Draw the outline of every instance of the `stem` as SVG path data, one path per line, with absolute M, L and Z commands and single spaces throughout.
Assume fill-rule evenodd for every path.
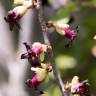
M 37 0 L 37 5 L 38 3 L 37 9 L 38 13 L 38 17 L 42 30 L 45 44 L 46 44 L 51 47 L 51 46 L 48 36 L 48 31 L 49 31 L 46 25 L 43 14 L 42 4 L 40 3 L 42 3 L 41 0 Z M 65 91 L 63 82 L 59 73 L 57 69 L 54 57 L 53 53 L 52 48 L 49 48 L 49 53 L 50 61 L 52 65 L 53 69 L 53 73 L 56 80 L 61 91 L 62 95 L 63 96 L 67 96 L 67 95 Z

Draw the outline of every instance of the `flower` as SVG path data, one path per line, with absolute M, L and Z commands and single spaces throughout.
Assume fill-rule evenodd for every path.
M 28 10 L 26 6 L 18 6 L 8 12 L 8 15 L 4 17 L 5 21 L 8 23 L 9 23 L 10 30 L 13 30 L 14 26 L 18 27 L 19 29 L 20 27 L 20 25 L 18 23 L 21 18 L 27 11 Z
M 41 93 L 39 94 L 44 94 L 44 92 L 36 88 L 36 86 L 37 86 L 41 83 L 38 81 L 36 74 L 32 79 L 33 80 L 29 79 L 24 83 L 30 88 L 33 88 L 31 87 L 35 88 L 35 90 L 39 91 Z
M 46 80 L 48 73 L 52 71 L 52 66 L 49 64 L 42 64 L 44 63 L 41 64 L 42 68 L 36 67 L 37 68 L 31 67 L 32 72 L 33 71 L 35 71 L 35 75 L 31 78 L 33 79 L 28 79 L 26 82 L 27 86 L 31 87 L 29 88 L 33 88 L 37 89 L 37 88 L 40 84 Z
M 49 21 L 47 24 L 48 27 L 51 28 L 49 27 L 54 27 L 59 34 L 63 36 L 64 36 L 70 40 L 70 41 L 68 44 L 67 43 L 65 47 L 70 46 L 68 45 L 73 43 L 71 42 L 76 38 L 78 30 L 77 29 L 75 30 L 72 29 L 69 24 L 67 24 L 62 22 L 56 21 L 58 22 L 54 21 Z
M 28 60 L 31 65 L 32 66 L 37 67 L 38 66 L 42 66 L 40 64 L 40 60 L 39 59 L 36 55 L 35 53 L 34 55 L 34 51 L 33 53 L 31 46 L 30 48 L 30 44 L 29 46 L 26 42 L 22 43 L 25 45 L 27 52 L 21 55 L 21 59 L 28 59 Z
M 32 47 L 25 42 L 24 44 L 26 48 L 27 52 L 21 55 L 21 59 L 28 59 L 28 61 L 29 61 L 31 65 L 35 67 L 40 66 L 41 61 L 40 60 L 39 56 L 45 52 L 47 51 L 47 45 L 39 43 L 40 42 L 36 42 L 32 44 Z
M 54 27 L 59 34 L 62 35 L 71 40 L 75 39 L 76 35 L 77 35 L 76 31 L 71 28 L 70 28 L 69 24 L 62 23 L 56 22 L 54 22 L 48 25 Z
M 89 93 L 89 85 L 88 80 L 85 80 L 81 82 L 80 81 L 78 76 L 74 76 L 71 82 L 72 83 L 67 84 L 67 86 L 65 86 L 65 90 L 66 89 L 70 88 L 71 89 L 71 93 L 74 94 L 79 94 L 81 96 L 90 96 L 88 95 Z

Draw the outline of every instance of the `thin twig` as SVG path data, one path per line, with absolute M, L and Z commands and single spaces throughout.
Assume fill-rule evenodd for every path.
M 47 27 L 46 26 L 45 19 L 44 21 L 43 12 L 42 6 L 41 2 L 42 4 L 41 0 L 37 0 L 37 4 L 38 4 L 37 8 L 39 21 L 42 29 L 44 40 L 45 44 L 48 44 L 46 45 L 51 46 L 48 36 L 48 31 L 49 31 Z M 49 48 L 49 51 L 50 61 L 52 65 L 53 69 L 54 76 L 57 82 L 62 94 L 62 96 L 67 96 L 66 92 L 65 91 L 63 82 L 59 73 L 57 69 L 54 57 L 53 53 L 52 48 Z

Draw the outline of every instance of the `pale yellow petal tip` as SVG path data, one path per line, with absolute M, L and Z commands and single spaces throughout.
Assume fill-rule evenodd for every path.
M 92 38 L 95 40 L 96 40 L 96 35 Z
M 72 83 L 78 83 L 79 81 L 79 77 L 78 76 L 74 76 L 72 80 Z
M 54 22 L 53 25 L 58 28 L 69 28 L 70 26 L 68 24 L 64 23 Z
M 14 2 L 12 2 L 16 5 L 21 4 L 23 4 L 24 0 L 14 0 Z
M 28 9 L 27 10 L 27 6 L 18 6 L 14 8 L 13 11 L 17 12 L 17 13 L 21 15 L 19 16 L 22 16 L 26 13 Z
M 69 28 L 70 26 L 68 24 L 64 24 L 64 27 Z
M 29 68 L 32 70 L 30 71 L 33 71 L 33 67 Z
M 96 45 L 92 47 L 91 52 L 94 57 L 96 57 Z
M 32 44 L 32 48 L 33 47 L 41 46 L 41 43 L 40 42 L 36 42 Z
M 37 70 L 41 68 L 36 67 L 35 69 L 35 67 L 31 67 L 31 71 L 35 71 L 33 72 L 39 71 Z
M 49 24 L 54 22 L 52 21 L 48 21 Z
M 79 79 L 79 77 L 77 76 L 75 76 L 72 78 Z
M 37 69 L 34 67 L 29 68 L 32 70 L 30 71 L 33 71 Z

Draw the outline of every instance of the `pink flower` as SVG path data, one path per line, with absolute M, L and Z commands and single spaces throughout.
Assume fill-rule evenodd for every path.
M 38 78 L 36 74 L 32 79 L 28 79 L 26 82 L 27 85 L 31 88 L 37 88 L 37 86 L 42 82 L 38 81 Z
M 74 40 L 76 38 L 77 34 L 75 31 L 70 28 L 64 28 L 63 30 L 65 34 L 65 38 L 66 37 L 71 40 Z
M 27 52 L 21 55 L 21 59 L 28 59 L 29 63 L 33 66 L 35 67 L 40 66 L 41 61 L 40 60 L 39 56 L 45 52 L 47 51 L 47 45 L 39 43 L 40 42 L 36 42 L 32 44 L 32 47 L 25 42 L 24 44 L 26 48 Z
M 33 88 L 38 91 L 41 93 L 39 94 L 44 94 L 44 92 L 38 89 L 37 88 L 41 82 L 39 82 L 36 75 L 31 79 L 29 79 L 25 82 L 28 87 Z
M 31 88 L 37 88 L 40 84 L 46 80 L 48 73 L 49 72 L 53 71 L 52 70 L 52 66 L 49 64 L 40 64 L 43 66 L 41 68 L 37 67 L 38 68 L 31 67 L 31 70 L 36 72 L 35 73 L 35 75 L 31 78 L 33 79 L 28 79 L 26 82 L 27 85 Z
M 71 41 L 67 44 L 66 45 L 65 47 L 68 47 L 71 43 L 72 45 L 72 41 L 76 38 L 78 30 L 76 30 L 78 29 L 74 30 L 68 25 L 70 24 L 66 24 L 58 21 L 59 22 L 53 21 L 54 22 L 51 21 L 47 23 L 47 25 L 50 29 L 50 27 L 54 27 L 56 29 L 56 33 L 57 31 L 60 35 L 64 36 L 70 40 Z
M 71 28 L 70 27 L 68 24 L 64 24 L 56 22 L 53 23 L 54 28 L 56 28 L 56 31 L 60 34 L 71 40 L 75 39 L 75 38 L 77 35 L 76 31 Z

